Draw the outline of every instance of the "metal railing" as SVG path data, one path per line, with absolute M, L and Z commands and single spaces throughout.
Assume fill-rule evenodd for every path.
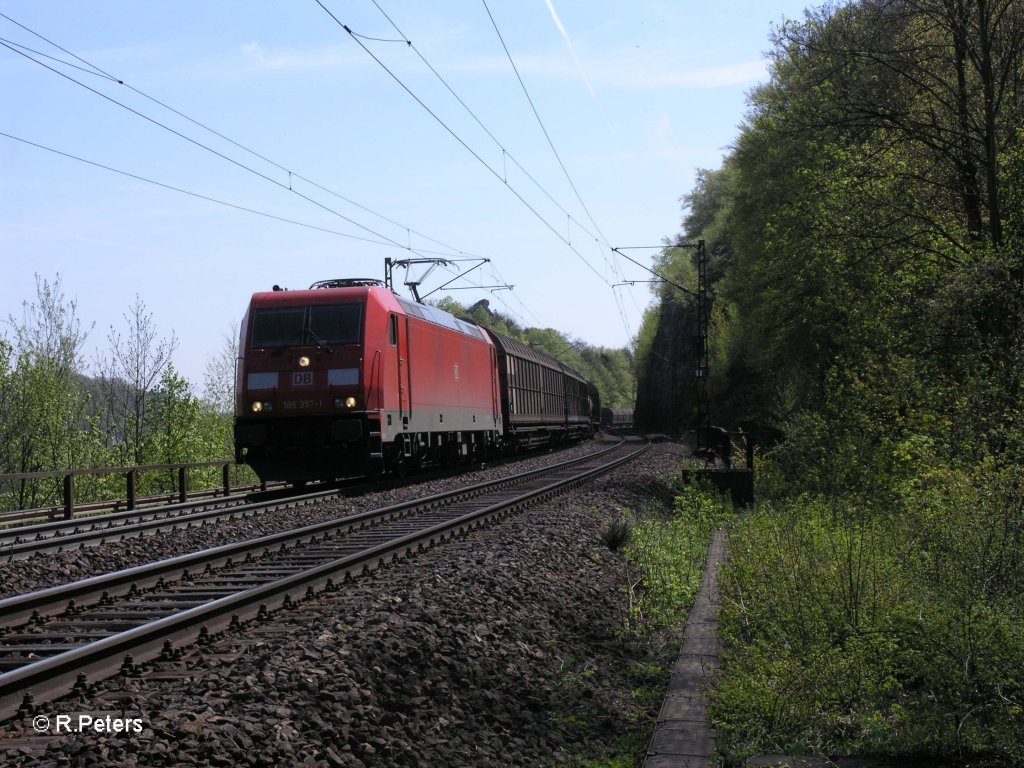
M 234 460 L 226 459 L 202 462 L 159 464 L 125 467 L 107 467 L 22 473 L 0 474 L 0 487 L 12 483 L 62 478 L 62 505 L 26 510 L 14 510 L 0 513 L 0 523 L 23 519 L 29 514 L 52 517 L 62 512 L 65 519 L 70 519 L 75 514 L 75 478 L 85 476 L 124 475 L 125 495 L 122 499 L 99 502 L 89 502 L 78 506 L 79 510 L 87 507 L 119 509 L 123 503 L 125 509 L 134 510 L 141 503 L 156 501 L 185 503 L 190 498 L 188 470 L 221 467 L 221 485 L 212 489 L 204 489 L 193 492 L 192 496 L 222 494 L 226 496 L 231 494 L 231 467 L 238 466 Z M 166 471 L 177 472 L 176 489 L 156 496 L 142 498 L 138 497 L 139 477 L 144 472 Z M 265 484 L 259 484 L 260 489 L 265 489 Z M 239 486 L 236 490 L 252 486 Z

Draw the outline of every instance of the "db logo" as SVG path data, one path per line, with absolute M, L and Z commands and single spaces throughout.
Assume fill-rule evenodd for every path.
M 297 386 L 312 385 L 314 376 L 312 372 L 293 372 L 292 377 L 292 385 Z

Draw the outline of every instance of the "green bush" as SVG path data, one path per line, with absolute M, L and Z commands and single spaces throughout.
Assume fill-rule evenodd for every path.
M 903 486 L 897 509 L 876 510 L 850 498 L 804 497 L 767 506 L 737 523 L 729 534 L 729 563 L 723 570 L 721 624 L 727 648 L 726 662 L 714 695 L 712 716 L 737 752 L 809 752 L 833 755 L 986 756 L 1009 762 L 1024 762 L 1024 598 L 1020 542 L 1022 524 L 1019 474 L 986 468 L 971 470 L 936 469 Z
M 625 551 L 632 570 L 627 590 L 629 601 L 627 622 L 629 631 L 644 632 L 673 624 L 681 619 L 697 594 L 702 576 L 712 532 L 733 514 L 728 498 L 706 488 L 686 485 L 675 499 L 672 514 L 667 517 L 653 516 L 637 518 L 633 526 L 632 540 Z
M 602 540 L 612 552 L 618 551 L 628 544 L 632 537 L 632 525 L 630 521 L 624 517 L 619 517 L 610 521 L 602 528 L 601 535 Z

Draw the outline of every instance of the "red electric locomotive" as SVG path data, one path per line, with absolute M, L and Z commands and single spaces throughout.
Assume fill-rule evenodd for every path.
M 364 474 L 382 468 L 389 470 L 427 458 L 447 459 L 470 453 L 482 454 L 499 440 L 502 420 L 494 347 L 481 329 L 433 308 L 404 301 L 376 280 L 337 280 L 318 283 L 308 290 L 255 293 L 242 323 L 236 387 L 235 443 L 237 461 L 251 465 L 262 480 L 306 481 Z
M 408 465 L 481 457 L 500 449 L 592 435 L 598 403 L 596 389 L 570 368 L 516 341 L 468 323 L 434 307 L 403 300 L 375 279 L 323 281 L 304 291 L 274 291 L 254 294 L 241 326 L 236 393 L 235 443 L 237 461 L 251 465 L 262 480 L 282 480 L 294 483 L 401 470 Z

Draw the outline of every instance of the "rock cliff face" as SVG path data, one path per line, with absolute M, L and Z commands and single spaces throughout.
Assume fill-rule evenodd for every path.
M 634 418 L 638 428 L 648 432 L 679 434 L 688 430 L 696 414 L 696 383 L 694 378 L 697 356 L 694 335 L 696 326 L 695 310 L 689 306 L 673 302 L 665 302 L 662 307 L 659 323 L 650 353 L 638 376 L 637 399 Z

